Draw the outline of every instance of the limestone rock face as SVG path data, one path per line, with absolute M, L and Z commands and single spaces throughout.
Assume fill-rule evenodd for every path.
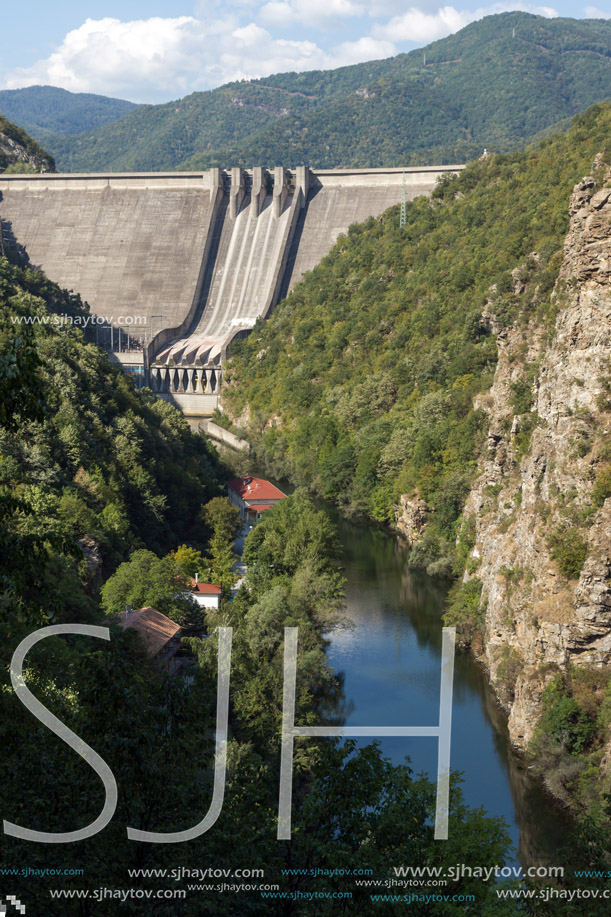
M 529 326 L 498 330 L 498 363 L 491 391 L 477 399 L 477 406 L 489 414 L 489 435 L 478 477 L 467 500 L 465 515 L 476 520 L 476 542 L 470 569 L 480 564 L 473 574 L 482 581 L 482 600 L 486 602 L 485 632 L 481 657 L 508 711 L 511 740 L 520 747 L 528 743 L 540 713 L 540 696 L 550 676 L 570 663 L 602 666 L 611 663 L 611 498 L 601 506 L 591 500 L 596 475 L 609 463 L 611 353 L 611 174 L 601 181 L 588 176 L 574 188 L 570 203 L 570 229 L 565 241 L 563 261 L 554 294 L 558 312 L 552 335 L 533 321 Z M 558 531 L 587 544 L 587 553 L 578 580 L 563 574 L 551 554 L 550 544 Z M 514 414 L 516 383 L 531 384 L 532 405 L 529 414 Z M 518 660 L 520 665 L 507 666 L 507 658 Z M 529 444 L 523 433 L 532 429 Z M 505 683 L 511 671 L 512 684 Z
M 400 500 L 400 505 L 396 507 L 395 511 L 396 515 L 396 528 L 406 539 L 411 547 L 421 538 L 426 526 L 428 511 L 427 505 L 424 500 L 417 497 L 411 497 L 408 495 L 401 495 Z
M 32 148 L 30 149 L 16 137 L 10 136 L 13 125 L 3 119 L 3 123 L 0 123 L 0 173 L 8 166 L 19 163 L 34 167 L 36 171 L 55 171 L 54 162 L 42 149 L 32 142 Z M 3 131 L 3 124 L 6 126 Z

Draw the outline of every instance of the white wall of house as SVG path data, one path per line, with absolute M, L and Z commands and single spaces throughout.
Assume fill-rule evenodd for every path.
M 219 609 L 219 601 L 220 597 L 217 595 L 211 595 L 193 594 L 192 597 L 197 603 L 201 607 L 212 609 Z

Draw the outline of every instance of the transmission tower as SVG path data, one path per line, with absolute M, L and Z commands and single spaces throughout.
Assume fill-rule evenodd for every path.
M 401 209 L 400 212 L 400 228 L 405 227 L 406 223 L 406 191 L 405 172 L 403 172 L 402 181 Z

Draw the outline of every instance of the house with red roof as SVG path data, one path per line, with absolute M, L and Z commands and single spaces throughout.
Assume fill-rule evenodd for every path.
M 251 476 L 241 478 L 228 481 L 227 488 L 229 502 L 239 510 L 242 519 L 253 524 L 260 518 L 261 513 L 269 509 L 287 496 L 269 481 Z
M 197 573 L 195 578 L 191 580 L 192 597 L 200 607 L 210 609 L 219 609 L 220 601 L 222 591 L 220 586 L 214 584 L 199 582 Z
M 157 610 L 150 606 L 133 610 L 129 607 L 118 616 L 117 624 L 123 629 L 134 629 L 143 640 L 150 655 L 167 667 L 171 675 L 178 669 L 174 658 L 180 646 L 181 629 L 179 625 Z

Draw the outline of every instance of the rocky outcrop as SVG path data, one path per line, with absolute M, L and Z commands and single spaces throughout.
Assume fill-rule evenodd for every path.
M 611 500 L 593 499 L 596 479 L 611 460 L 610 366 L 611 330 L 611 174 L 603 175 L 600 168 L 576 186 L 570 201 L 570 230 L 565 242 L 563 261 L 553 297 L 558 312 L 553 331 L 534 320 L 527 326 L 498 329 L 498 363 L 492 388 L 476 405 L 489 415 L 489 435 L 479 474 L 466 503 L 465 516 L 475 520 L 475 544 L 468 570 L 482 582 L 482 601 L 486 610 L 481 656 L 508 711 L 511 740 L 520 747 L 528 743 L 540 714 L 540 697 L 549 678 L 570 663 L 603 666 L 611 663 Z M 520 664 L 507 665 L 508 658 Z
M 25 168 L 35 172 L 43 171 L 47 172 L 55 170 L 54 160 L 23 130 L 0 115 L 0 172 L 4 171 L 10 167 L 14 169 Z
M 410 546 L 414 546 L 420 539 L 425 531 L 428 514 L 428 508 L 426 502 L 416 496 L 412 497 L 406 494 L 400 496 L 400 504 L 395 506 L 396 529 L 405 537 Z
M 101 588 L 102 582 L 102 572 L 103 560 L 99 543 L 92 536 L 86 535 L 78 541 L 78 545 L 83 555 L 87 568 L 89 581 L 88 582 L 88 590 L 94 594 Z

